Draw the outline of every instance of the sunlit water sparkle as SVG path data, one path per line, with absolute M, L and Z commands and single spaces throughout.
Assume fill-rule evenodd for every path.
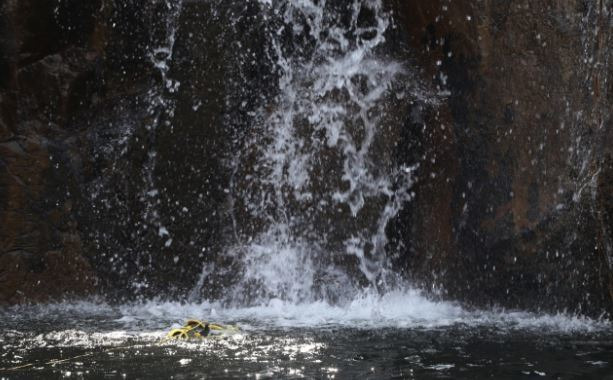
M 32 363 L 36 365 L 18 370 L 0 372 L 2 378 L 21 378 L 55 376 L 86 378 L 104 376 L 118 377 L 182 375 L 187 378 L 207 376 L 217 378 L 350 378 L 358 376 L 369 378 L 478 378 L 495 375 L 498 379 L 525 376 L 560 378 L 604 378 L 613 372 L 613 328 L 609 322 L 561 314 L 549 315 L 514 311 L 468 310 L 454 303 L 431 301 L 415 290 L 388 293 L 382 296 L 367 292 L 345 305 L 333 305 L 323 302 L 296 304 L 274 299 L 260 306 L 228 308 L 216 302 L 187 303 L 155 301 L 118 305 L 97 301 L 69 302 L 45 305 L 12 307 L 0 309 L 0 322 L 4 328 L 0 336 L 0 368 L 9 368 Z M 169 328 L 180 326 L 188 317 L 240 325 L 240 331 L 197 342 L 162 342 Z M 75 358 L 56 364 L 49 364 L 51 360 Z

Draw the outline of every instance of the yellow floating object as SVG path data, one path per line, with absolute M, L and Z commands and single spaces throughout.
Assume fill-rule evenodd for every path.
M 178 329 L 173 329 L 167 334 L 167 338 L 172 339 L 185 339 L 185 340 L 189 338 L 188 334 L 189 332 L 190 331 L 182 328 L 176 328 Z
M 207 337 L 211 334 L 211 331 L 222 332 L 231 332 L 239 330 L 237 326 L 225 325 L 192 319 L 190 318 L 182 328 L 176 328 L 171 330 L 166 337 L 168 339 L 179 339 L 183 340 L 194 339 L 203 339 Z

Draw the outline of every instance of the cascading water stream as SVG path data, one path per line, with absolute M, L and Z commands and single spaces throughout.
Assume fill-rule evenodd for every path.
M 392 19 L 380 0 L 357 0 L 339 5 L 332 2 L 302 0 L 298 1 L 260 1 L 261 10 L 270 21 L 268 33 L 269 57 L 278 74 L 278 93 L 270 108 L 261 110 L 255 119 L 254 133 L 246 142 L 243 153 L 249 159 L 238 159 L 237 178 L 233 186 L 237 206 L 244 210 L 249 227 L 238 231 L 241 243 L 231 248 L 229 254 L 237 256 L 244 269 L 232 295 L 236 301 L 259 302 L 275 298 L 298 302 L 322 299 L 338 301 L 355 296 L 360 289 L 372 287 L 383 290 L 392 286 L 396 278 L 386 255 L 387 243 L 386 226 L 411 198 L 414 167 L 400 162 L 393 156 L 395 139 L 402 124 L 401 120 L 409 98 L 428 98 L 425 93 L 416 93 L 410 83 L 407 67 L 384 54 L 386 37 Z
M 178 91 L 180 83 L 169 76 L 179 19 L 181 14 L 183 0 L 165 0 L 164 4 L 167 11 L 166 19 L 162 24 L 161 38 L 152 49 L 149 55 L 152 64 L 158 71 L 161 77 L 161 85 L 151 89 L 149 95 L 150 103 L 148 112 L 152 119 L 146 127 L 150 136 L 151 144 L 144 167 L 144 175 L 146 179 L 146 184 L 140 199 L 146 204 L 145 211 L 142 218 L 144 222 L 155 227 L 160 238 L 165 239 L 165 246 L 169 247 L 172 243 L 172 238 L 164 225 L 162 224 L 157 206 L 159 202 L 159 195 L 154 174 L 157 154 L 155 147 L 156 131 L 161 125 L 172 128 L 170 121 L 173 117 L 175 105 L 171 96 Z
M 382 0 L 158 0 L 146 2 L 144 14 L 153 20 L 145 36 L 147 83 L 124 100 L 136 108 L 118 107 L 119 122 L 101 126 L 102 142 L 93 153 L 102 156 L 102 178 L 91 183 L 91 212 L 97 224 L 89 237 L 101 253 L 92 257 L 98 268 L 108 268 L 108 283 L 134 298 L 94 298 L 53 303 L 0 307 L 0 378 L 96 377 L 317 378 L 473 378 L 610 377 L 613 334 L 611 321 L 566 314 L 548 314 L 491 308 L 484 310 L 429 298 L 403 278 L 393 260 L 406 251 L 396 248 L 388 228 L 412 200 L 417 164 L 398 151 L 407 148 L 405 130 L 422 103 L 438 103 L 435 95 L 423 89 L 399 48 L 387 42 L 394 23 Z M 188 317 L 236 325 L 241 329 L 190 341 L 164 339 L 169 329 L 182 326 Z M 590 173 L 591 140 L 578 138 L 571 159 L 584 179 L 578 190 L 595 186 L 599 173 Z M 177 168 L 177 161 L 204 167 Z M 0 284 L 12 280 L 0 269 Z
M 101 224 L 106 224 L 103 219 L 111 214 L 114 221 L 108 230 L 97 228 L 89 234 L 101 254 L 119 278 L 125 278 L 129 288 L 137 294 L 149 286 L 148 272 L 154 261 L 153 252 L 163 247 L 169 248 L 173 241 L 171 233 L 165 226 L 165 218 L 161 211 L 160 183 L 157 177 L 159 135 L 163 128 L 172 130 L 176 103 L 175 98 L 180 86 L 180 82 L 172 78 L 170 73 L 179 23 L 183 7 L 183 0 L 157 0 L 148 3 L 142 12 L 154 18 L 147 36 L 147 47 L 144 56 L 156 76 L 149 89 L 138 96 L 136 103 L 142 102 L 142 119 L 127 117 L 119 125 L 102 127 L 108 145 L 100 148 L 100 155 L 107 156 L 110 162 L 105 174 L 90 184 L 90 199 L 93 205 L 93 217 Z M 134 213 L 128 212 L 119 217 L 117 209 L 127 210 L 126 204 L 133 200 Z M 129 243 L 121 239 L 129 234 Z M 120 183 L 121 191 L 117 191 L 116 184 Z M 133 159 L 135 154 L 140 156 L 138 160 Z

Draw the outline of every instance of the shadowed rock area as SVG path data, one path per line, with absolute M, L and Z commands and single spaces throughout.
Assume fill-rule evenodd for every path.
M 223 232 L 231 227 L 227 192 L 230 174 L 227 168 L 243 125 L 241 120 L 259 101 L 238 108 L 245 96 L 264 97 L 270 74 L 263 65 L 261 37 L 249 32 L 258 24 L 257 3 L 185 2 L 182 10 L 168 6 L 180 2 L 103 0 L 95 2 L 55 1 L 40 7 L 29 1 L 10 1 L 2 5 L 1 19 L 0 166 L 0 216 L 2 220 L 0 256 L 0 302 L 9 304 L 103 293 L 115 298 L 184 294 L 196 283 L 204 262 L 214 262 L 219 269 L 210 276 L 231 277 L 231 263 L 220 256 Z M 251 64 L 237 68 L 228 64 L 242 57 L 249 46 Z M 205 295 L 214 296 L 219 287 L 204 290 Z M 171 24 L 173 11 L 177 19 Z
M 214 297 L 233 274 L 233 260 L 220 254 L 232 231 L 229 163 L 248 127 L 249 113 L 265 104 L 268 93 L 274 91 L 274 74 L 268 65 L 256 2 L 186 1 L 172 28 L 166 3 L 134 0 L 52 1 L 43 6 L 31 0 L 9 0 L 0 5 L 0 304 L 11 304 L 101 293 L 122 297 L 186 294 L 198 280 L 204 262 L 213 263 L 216 288 L 204 289 L 204 295 Z M 611 34 L 612 12 L 606 1 L 568 0 L 556 3 L 525 1 L 412 1 L 388 0 L 397 27 L 389 36 L 413 58 L 423 80 L 441 93 L 440 105 L 417 104 L 398 113 L 411 115 L 395 150 L 402 162 L 420 162 L 415 198 L 387 231 L 400 248 L 393 263 L 408 276 L 434 294 L 475 304 L 576 311 L 596 316 L 613 311 L 613 163 Z M 151 51 L 158 47 L 170 47 L 172 62 L 165 51 L 152 58 Z M 167 72 L 155 64 L 169 63 Z M 237 68 L 237 60 L 250 63 Z
M 84 257 L 81 231 L 75 215 L 81 183 L 75 169 L 82 161 L 78 148 L 80 130 L 71 128 L 71 119 L 90 105 L 92 90 L 100 83 L 95 77 L 98 57 L 94 11 L 98 5 L 94 2 L 63 2 L 57 6 L 50 2 L 44 5 L 29 1 L 7 1 L 0 5 L 0 297 L 0 303 L 13 303 L 45 300 L 62 296 L 87 294 L 95 289 L 96 275 L 88 260 Z
M 520 1 L 433 1 L 429 2 L 397 2 L 398 19 L 417 54 L 425 75 L 449 94 L 442 106 L 428 111 L 420 141 L 424 155 L 412 213 L 403 224 L 411 229 L 409 236 L 411 272 L 427 286 L 437 286 L 445 296 L 467 300 L 476 304 L 558 310 L 562 308 L 596 315 L 613 310 L 613 253 L 611 249 L 610 190 L 610 158 L 613 147 L 611 120 L 611 8 L 603 1 L 566 1 L 555 3 Z

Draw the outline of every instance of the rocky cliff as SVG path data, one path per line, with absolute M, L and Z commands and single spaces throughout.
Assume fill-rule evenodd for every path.
M 92 101 L 92 90 L 100 84 L 96 77 L 100 54 L 94 16 L 97 5 L 93 1 L 86 4 L 77 2 L 40 5 L 30 1 L 5 1 L 0 7 L 0 275 L 0 303 L 39 301 L 71 294 L 83 294 L 92 291 L 96 282 L 96 276 L 90 264 L 83 255 L 82 235 L 75 217 L 76 198 L 80 193 L 79 175 L 75 170 L 82 161 L 78 142 L 81 130 L 70 125 L 74 116 L 88 107 Z
M 230 221 L 227 162 L 247 126 L 241 123 L 271 88 L 272 74 L 265 63 L 262 36 L 253 32 L 262 21 L 253 2 L 185 2 L 180 13 L 164 2 L 130 1 L 50 1 L 44 6 L 29 0 L 7 0 L 0 7 L 0 303 L 16 303 L 103 292 L 120 294 L 137 284 L 143 295 L 185 291 L 198 280 L 204 259 L 214 263 L 219 281 L 232 275 L 232 261 L 218 254 Z M 604 1 L 567 0 L 559 2 L 503 1 L 412 1 L 388 0 L 397 24 L 391 36 L 421 70 L 421 78 L 443 95 L 438 105 L 415 104 L 397 152 L 402 160 L 421 162 L 415 198 L 389 231 L 402 248 L 396 264 L 417 282 L 443 296 L 483 305 L 572 310 L 597 315 L 613 309 L 613 154 L 611 58 L 611 5 Z M 242 54 L 249 64 L 239 68 L 228 64 Z
M 219 276 L 231 276 L 230 264 L 219 256 L 222 232 L 232 226 L 228 214 L 228 164 L 242 125 L 241 120 L 258 102 L 240 106 L 244 96 L 263 96 L 271 75 L 264 66 L 261 36 L 248 32 L 259 23 L 257 3 L 133 1 L 102 0 L 93 2 L 51 1 L 43 7 L 30 1 L 9 1 L 1 4 L 0 29 L 0 216 L 2 223 L 0 230 L 0 303 L 16 303 L 101 293 L 122 297 L 183 293 L 196 282 L 205 260 L 217 263 Z M 228 64 L 247 54 L 251 63 L 239 68 Z M 213 295 L 219 288 L 205 291 Z M 229 118 L 233 128 L 227 128 Z
M 424 156 L 414 209 L 404 226 L 410 226 L 411 270 L 427 285 L 439 286 L 444 294 L 481 304 L 551 309 L 565 308 L 596 314 L 613 310 L 613 252 L 611 248 L 611 155 L 613 151 L 611 62 L 611 4 L 603 1 L 566 1 L 553 3 L 524 1 L 461 1 L 396 2 L 399 22 L 418 56 L 425 74 L 437 87 L 450 92 L 440 107 L 428 111 L 423 135 L 419 139 Z

